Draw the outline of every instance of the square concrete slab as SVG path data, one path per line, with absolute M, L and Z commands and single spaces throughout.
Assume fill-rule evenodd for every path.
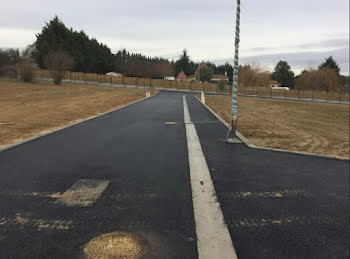
M 66 192 L 62 194 L 62 196 L 58 198 L 55 203 L 60 205 L 85 207 L 92 206 L 97 200 L 101 196 L 102 192 L 106 189 L 110 181 L 109 180 L 87 179 L 80 179 L 72 185 Z

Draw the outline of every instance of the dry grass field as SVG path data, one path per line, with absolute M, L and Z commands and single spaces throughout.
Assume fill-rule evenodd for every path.
M 25 83 L 14 80 L 4 79 L 0 79 L 0 147 L 22 139 L 30 137 L 42 131 L 69 124 L 77 120 L 96 115 L 145 97 L 145 93 L 144 89 L 115 88 L 111 87 L 90 85 L 66 84 L 60 86 L 56 86 L 50 83 Z
M 251 141 L 256 145 L 260 146 L 308 152 L 333 156 L 349 157 L 349 106 L 345 105 L 290 101 L 243 97 L 239 97 L 238 104 L 239 119 L 238 124 L 238 130 Z M 223 118 L 228 122 L 230 118 L 230 96 L 216 96 L 206 95 L 206 103 Z

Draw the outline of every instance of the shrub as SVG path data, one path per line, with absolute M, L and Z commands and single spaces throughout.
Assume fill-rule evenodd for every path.
M 253 65 L 247 64 L 249 65 L 240 66 L 238 72 L 238 84 L 240 88 L 241 86 L 248 87 L 269 87 L 271 79 L 270 74 L 267 70 L 267 69 L 258 64 L 251 64 Z
M 297 80 L 296 83 L 297 88 L 303 90 L 310 90 L 333 91 L 338 91 L 342 86 L 341 78 L 340 77 L 335 70 L 327 68 L 324 68 L 316 70 L 312 69 L 308 70 L 304 70 Z
M 18 73 L 20 78 L 25 82 L 32 82 L 34 77 L 34 73 L 32 65 L 29 60 L 22 60 L 22 61 L 18 63 Z
M 221 93 L 225 90 L 226 85 L 226 81 L 222 80 L 220 80 L 217 84 L 218 88 Z
M 214 72 L 213 68 L 206 66 L 204 66 L 199 68 L 199 74 L 198 72 L 196 78 L 202 82 L 210 82 L 214 74 Z
M 15 66 L 5 66 L 0 68 L 0 76 L 13 78 L 17 78 L 17 71 Z
M 46 67 L 50 70 L 51 77 L 53 78 L 54 84 L 59 85 L 60 85 L 64 76 L 67 71 L 67 70 L 71 69 L 73 64 L 73 60 L 66 52 L 62 51 L 58 51 L 49 54 L 44 57 L 44 63 Z

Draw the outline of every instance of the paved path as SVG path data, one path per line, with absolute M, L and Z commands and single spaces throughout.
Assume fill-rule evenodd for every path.
M 149 242 L 150 249 L 144 258 L 197 258 L 197 238 L 194 217 L 182 93 L 161 92 L 156 96 L 128 107 L 0 153 L 0 258 L 79 258 L 86 243 L 97 235 L 118 230 L 141 233 Z M 249 149 L 243 145 L 228 145 L 217 139 L 225 137 L 226 129 L 199 102 L 188 94 L 187 101 L 190 115 L 198 135 L 231 238 L 239 258 L 320 258 L 325 257 L 348 258 L 349 233 L 348 228 L 348 176 L 349 164 L 346 162 Z M 66 199 L 71 193 L 88 190 L 95 195 L 86 197 L 82 195 L 74 199 Z M 95 199 L 94 206 L 83 203 L 84 199 Z M 89 207 L 69 206 L 69 203 L 84 204 Z M 176 122 L 167 125 L 163 122 Z
M 219 200 L 239 258 L 349 258 L 349 201 L 348 197 L 349 187 L 349 162 L 267 151 L 251 149 L 242 144 L 225 144 L 219 139 L 225 137 L 227 130 L 198 100 L 193 97 L 188 99 L 188 104 L 191 115 L 192 121 L 211 121 L 207 123 L 197 123 L 196 127 Z
M 183 95 L 179 93 L 167 94 L 160 93 L 156 96 L 118 111 L 69 128 L 6 151 L 0 153 L 0 258 L 70 258 L 78 257 L 84 244 L 97 235 L 117 230 L 123 230 L 141 232 L 152 244 L 152 249 L 146 258 L 196 258 L 197 250 L 190 181 L 183 108 Z M 64 192 L 79 179 L 93 179 L 110 180 L 109 185 L 93 207 L 69 207 L 56 204 L 55 193 Z M 177 122 L 177 125 L 163 125 L 165 121 Z

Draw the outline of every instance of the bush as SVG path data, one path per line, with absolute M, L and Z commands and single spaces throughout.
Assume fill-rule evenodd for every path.
M 226 81 L 222 80 L 220 80 L 217 85 L 220 92 L 222 93 L 225 89 L 226 85 Z
M 269 87 L 271 79 L 270 77 L 270 73 L 265 68 L 258 64 L 251 64 L 253 65 L 248 65 L 240 66 L 238 72 L 238 83 L 239 87 L 243 86 L 244 87 Z
M 0 68 L 0 76 L 12 78 L 17 78 L 17 71 L 15 66 L 5 66 Z
M 340 88 L 341 90 L 342 84 L 341 79 L 340 77 L 335 70 L 327 68 L 324 68 L 316 70 L 312 69 L 303 71 L 301 75 L 297 78 L 296 85 L 297 89 L 306 90 L 315 90 L 328 91 L 326 92 L 333 91 L 339 91 Z
M 20 78 L 25 82 L 32 82 L 34 77 L 34 73 L 32 65 L 29 60 L 24 60 L 18 63 L 18 73 Z
M 67 70 L 71 69 L 73 64 L 73 60 L 66 52 L 62 51 L 58 51 L 47 55 L 44 58 L 44 63 L 46 67 L 50 70 L 51 77 L 53 78 L 54 84 L 59 85 L 60 85 L 63 78 Z
M 210 82 L 214 74 L 214 72 L 213 68 L 206 66 L 204 66 L 199 68 L 199 73 L 197 73 L 197 80 L 200 80 L 202 82 Z

